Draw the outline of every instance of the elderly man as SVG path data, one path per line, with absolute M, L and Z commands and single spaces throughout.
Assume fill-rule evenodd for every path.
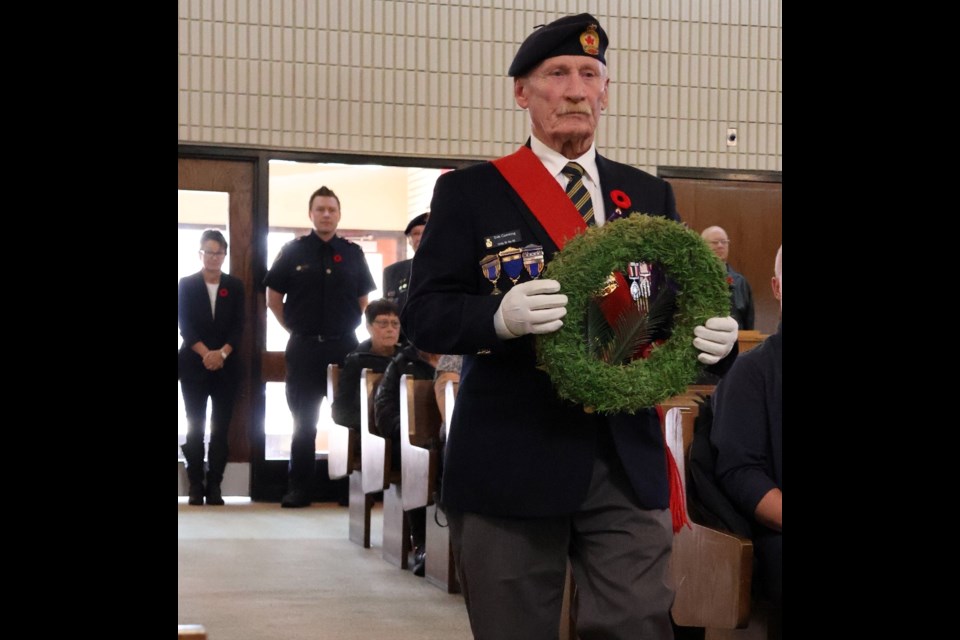
M 728 274 L 727 279 L 731 289 L 731 315 L 738 323 L 739 329 L 750 330 L 754 329 L 754 306 L 751 288 L 745 277 L 730 266 L 728 260 L 730 241 L 725 230 L 718 226 L 710 226 L 700 234 L 716 255 L 723 261 Z
M 516 104 L 528 111 L 533 133 L 527 144 L 510 156 L 442 175 L 436 183 L 430 218 L 412 268 L 415 274 L 402 318 L 405 332 L 417 347 L 436 353 L 464 354 L 460 385 L 446 451 L 442 498 L 450 522 L 452 542 L 473 632 L 477 638 L 511 639 L 557 638 L 565 573 L 569 558 L 578 588 L 577 630 L 580 638 L 672 638 L 669 614 L 674 592 L 665 583 L 672 538 L 665 446 L 656 414 L 651 408 L 632 414 L 600 415 L 559 399 L 548 375 L 537 367 L 534 336 L 560 329 L 568 302 L 556 280 L 537 277 L 567 238 L 636 210 L 677 220 L 674 197 L 667 182 L 598 155 L 593 141 L 599 119 L 609 102 L 606 60 L 608 37 L 596 17 L 580 13 L 537 28 L 521 45 L 510 67 Z M 701 362 L 726 367 L 737 336 L 734 320 L 713 317 L 695 331 Z
M 402 311 L 407 299 L 412 263 L 412 257 L 392 264 L 385 268 L 383 274 L 383 284 L 384 298 L 395 302 Z M 423 231 L 429 217 L 429 213 L 422 213 L 410 220 L 405 229 L 404 233 L 412 250 L 416 252 L 419 246 Z

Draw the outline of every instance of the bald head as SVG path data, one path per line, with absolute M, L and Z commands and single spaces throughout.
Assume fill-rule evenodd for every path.
M 701 236 L 719 258 L 726 263 L 728 258 L 729 248 L 729 240 L 727 234 L 724 229 L 718 226 L 710 226 L 701 233 Z

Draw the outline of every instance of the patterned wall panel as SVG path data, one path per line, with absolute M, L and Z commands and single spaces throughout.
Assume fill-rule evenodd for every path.
M 491 158 L 511 151 L 528 136 L 526 113 L 516 107 L 506 70 L 519 43 L 537 25 L 584 9 L 598 17 L 612 40 L 607 56 L 611 80 L 611 104 L 599 127 L 598 146 L 608 156 L 650 170 L 660 165 L 741 169 L 782 170 L 782 0 L 495 0 L 482 3 L 432 0 L 178 0 L 178 142 L 379 155 L 455 158 Z M 738 128 L 738 145 L 726 146 L 727 127 Z

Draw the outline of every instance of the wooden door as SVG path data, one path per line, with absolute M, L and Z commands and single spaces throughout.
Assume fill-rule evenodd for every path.
M 770 285 L 776 253 L 782 242 L 782 183 L 780 174 L 768 172 L 741 172 L 724 179 L 725 174 L 708 170 L 699 171 L 706 177 L 697 177 L 696 170 L 685 170 L 683 175 L 673 175 L 669 169 L 661 169 L 659 175 L 672 184 L 682 221 L 699 233 L 709 226 L 717 225 L 724 228 L 731 242 L 728 260 L 730 265 L 745 276 L 751 286 L 755 305 L 755 328 L 763 334 L 775 333 L 780 315 L 780 305 L 773 296 Z
M 229 462 L 250 462 L 255 398 L 262 394 L 259 380 L 254 381 L 254 372 L 259 373 L 259 366 L 252 366 L 254 360 L 259 360 L 259 352 L 255 349 L 257 329 L 263 322 L 257 322 L 258 284 L 254 282 L 254 226 L 253 205 L 254 163 L 241 161 L 178 158 L 178 190 L 226 192 L 229 199 L 229 212 L 227 233 L 230 255 L 230 274 L 242 280 L 245 290 L 245 328 L 235 356 L 243 363 L 241 380 L 228 438 Z

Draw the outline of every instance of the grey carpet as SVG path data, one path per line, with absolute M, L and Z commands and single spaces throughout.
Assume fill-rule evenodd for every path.
M 418 577 L 390 565 L 381 558 L 382 514 L 378 506 L 373 513 L 372 548 L 364 549 L 347 540 L 347 507 L 325 504 L 297 510 L 281 509 L 277 503 L 253 503 L 243 499 L 228 498 L 225 507 L 190 507 L 182 497 L 178 501 L 178 624 L 204 624 L 210 640 L 343 640 L 381 638 L 432 640 L 456 640 L 472 638 L 462 596 L 447 594 Z

